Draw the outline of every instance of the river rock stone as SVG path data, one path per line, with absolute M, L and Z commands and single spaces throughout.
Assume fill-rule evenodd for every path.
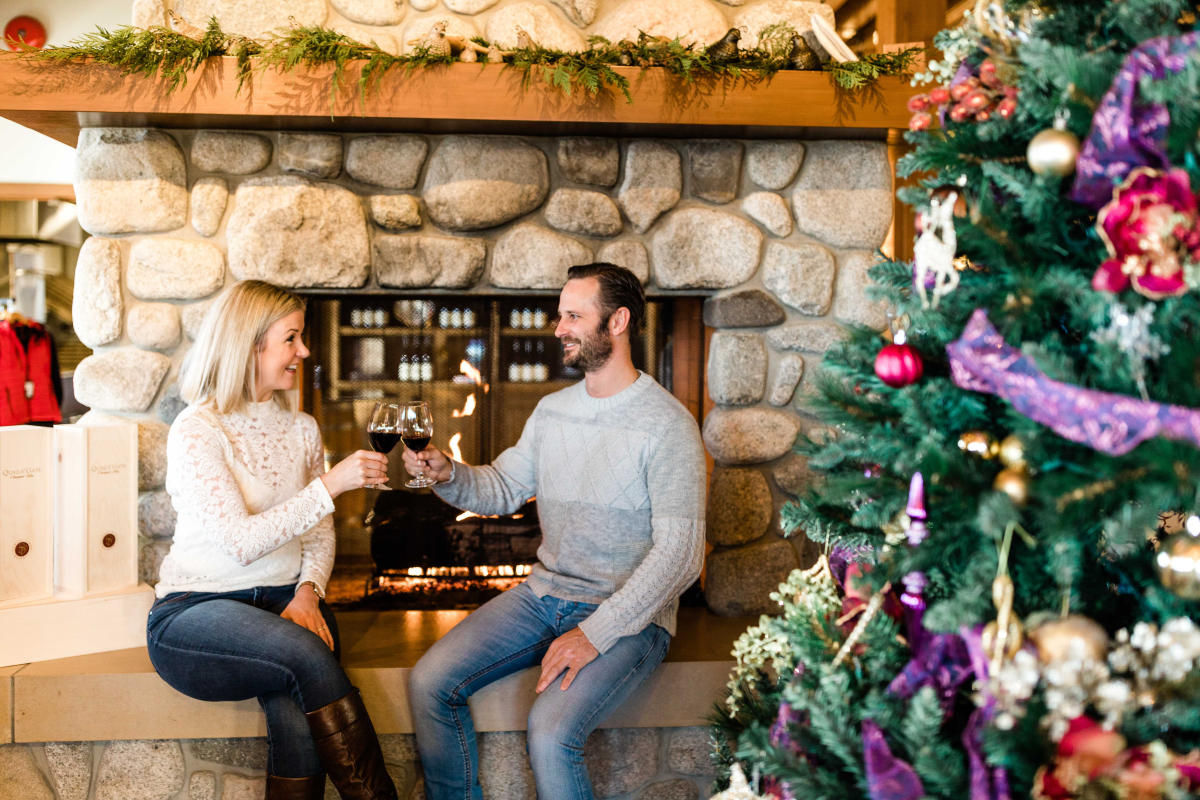
M 760 289 L 742 289 L 722 294 L 712 295 L 705 299 L 703 306 L 703 321 L 706 326 L 717 328 L 765 327 L 777 325 L 785 321 L 786 314 L 783 308 L 769 295 Z
M 707 45 L 720 39 L 730 27 L 723 13 L 709 0 L 628 0 L 600 18 L 591 32 L 615 43 L 624 40 L 637 41 L 640 30 L 651 36 L 660 36 L 670 39 L 678 37 L 682 44 Z
M 395 37 L 376 28 L 369 28 L 338 19 L 330 22 L 327 27 L 332 30 L 362 44 L 371 44 L 393 56 L 400 56 L 402 51 L 399 43 Z
M 707 539 L 711 544 L 723 546 L 744 544 L 759 538 L 765 534 L 770 523 L 773 511 L 771 492 L 764 475 L 756 469 L 746 468 L 729 468 L 717 466 L 713 471 L 709 489 L 706 522 Z
M 170 360 L 162 354 L 149 351 L 130 349 L 117 349 L 95 353 L 85 358 L 77 365 L 74 375 L 74 390 L 79 401 L 90 408 L 112 411 L 144 411 L 148 408 L 169 368 Z
M 564 20 L 548 6 L 532 2 L 518 2 L 503 7 L 492 13 L 486 24 L 486 39 L 504 49 L 517 47 L 517 28 L 524 29 L 538 46 L 548 49 L 569 52 L 578 52 L 587 49 L 587 43 L 583 35 L 572 25 Z
M 712 751 L 713 747 L 708 727 L 687 727 L 674 729 L 669 735 L 667 747 L 667 759 L 668 769 L 672 772 L 695 776 L 706 777 L 715 776 L 716 770 L 712 762 Z
M 482 239 L 441 237 L 416 234 L 412 235 L 377 234 L 373 240 L 373 258 L 377 279 L 382 286 L 405 288 L 431 287 L 440 288 L 469 288 L 475 285 L 482 275 L 486 260 L 486 241 Z
M 513 137 L 450 136 L 442 140 L 431 156 L 425 177 L 423 197 L 429 216 L 437 226 L 454 230 L 476 230 L 496 226 L 517 218 L 538 207 L 545 199 L 549 184 L 547 159 L 542 151 Z
M 569 266 L 589 263 L 592 259 L 591 251 L 587 246 L 571 238 L 530 223 L 521 223 L 506 231 L 496 242 L 492 259 L 490 281 L 492 285 L 501 288 L 548 289 L 559 290 L 566 281 Z
M 0 745 L 0 798 L 10 798 L 14 800 L 56 800 L 55 796 L 37 767 L 30 746 L 22 744 Z
M 672 212 L 654 232 L 651 243 L 651 251 L 655 283 L 662 289 L 706 288 L 727 288 L 743 283 L 753 275 L 757 266 L 763 235 L 756 226 L 739 217 L 718 210 L 703 208 L 689 208 Z
M 166 7 L 164 0 L 133 0 L 131 15 L 131 25 L 136 28 L 147 29 L 157 26 L 167 26 Z
M 598 729 L 588 737 L 584 749 L 585 761 L 597 797 L 611 797 L 632 791 L 656 775 L 659 767 L 659 732 L 655 729 L 634 728 Z
M 818 141 L 807 144 L 807 157 L 792 195 L 792 200 L 798 231 L 836 247 L 874 250 L 881 245 L 891 223 L 893 206 L 892 171 L 888 161 L 885 143 L 862 141 Z
M 559 139 L 557 149 L 557 161 L 565 177 L 574 182 L 610 187 L 616 183 L 620 167 L 620 156 L 618 143 L 614 139 L 590 137 L 569 137 Z
M 260 800 L 265 796 L 266 788 L 266 777 L 251 777 L 227 773 L 223 778 L 221 800 Z
M 172 349 L 179 343 L 181 336 L 181 327 L 179 313 L 175 306 L 165 303 L 138 303 L 130 309 L 126 322 L 130 339 L 136 346 L 163 351 Z
M 768 331 L 766 335 L 768 345 L 777 350 L 823 353 L 843 338 L 843 331 L 836 323 L 820 321 L 800 322 L 774 328 Z
M 458 14 L 473 15 L 485 10 L 496 4 L 499 0 L 443 0 L 444 4 L 446 8 Z
M 366 220 L 360 199 L 347 189 L 330 183 L 313 183 L 298 177 L 253 178 L 242 183 L 236 193 L 234 210 L 227 225 L 226 236 L 230 268 L 237 279 L 257 278 L 290 287 L 356 287 L 365 284 L 369 275 L 370 253 Z
M 888 306 L 885 300 L 870 301 L 865 292 L 866 287 L 873 284 L 868 272 L 880 260 L 872 250 L 840 251 L 837 256 L 838 274 L 833 303 L 833 316 L 840 321 L 857 324 L 880 330 L 885 329 L 888 324 L 887 312 Z
M 480 34 L 470 16 L 459 16 L 442 13 L 433 13 L 416 16 L 409 20 L 403 27 L 403 33 L 400 38 L 400 46 L 403 53 L 410 53 L 419 45 L 413 44 L 429 33 L 434 24 L 438 22 L 446 22 L 446 35 L 460 36 L 466 39 L 470 39 Z M 428 5 L 429 9 L 436 5 L 436 1 Z M 414 2 L 414 8 L 421 10 Z
M 179 384 L 175 381 L 163 393 L 156 407 L 156 413 L 159 419 L 168 425 L 172 424 L 178 415 L 187 405 L 180 396 Z
M 108 743 L 101 756 L 96 781 L 95 800 L 168 800 L 183 788 L 185 775 L 184 761 L 178 741 L 161 741 L 116 741 Z
M 787 540 L 775 540 L 748 546 L 717 550 L 709 555 L 706 566 L 705 596 L 709 609 L 720 616 L 753 616 L 779 613 L 779 605 L 768 597 L 800 563 L 792 545 Z
M 554 191 L 544 209 L 545 220 L 553 227 L 566 232 L 595 236 L 612 236 L 621 232 L 623 226 L 619 209 L 614 201 L 607 195 L 600 192 L 566 188 L 561 188 Z
M 189 741 L 189 748 L 194 758 L 233 767 L 252 769 L 264 769 L 267 763 L 268 747 L 266 738 L 254 738 L 204 739 L 197 739 Z
M 188 800 L 216 800 L 216 776 L 214 772 L 207 770 L 193 771 L 189 777 L 188 794 Z
M 196 26 L 203 28 L 211 17 L 216 16 L 224 32 L 261 40 L 277 29 L 290 26 L 299 27 L 321 26 L 326 18 L 326 6 L 323 0 L 225 0 L 174 0 L 174 11 Z
M 87 800 L 92 778 L 92 746 L 90 742 L 72 743 L 46 743 L 42 748 L 50 769 L 50 775 L 53 786 L 59 800 Z M 6 796 L 0 791 L 0 797 Z
M 764 260 L 762 278 L 764 286 L 784 303 L 807 315 L 820 316 L 828 312 L 832 303 L 836 264 L 833 253 L 821 245 L 813 243 L 785 243 L 772 241 L 768 243 Z
M 616 241 L 606 242 L 601 246 L 596 255 L 596 261 L 611 263 L 628 269 L 640 280 L 643 285 L 647 283 L 650 274 L 649 257 L 646 248 L 641 242 L 629 238 Z
M 202 302 L 190 303 L 182 306 L 180 312 L 182 328 L 188 339 L 195 340 L 208 310 L 215 298 L 201 301 Z
M 781 23 L 789 26 L 797 33 L 803 36 L 811 31 L 811 15 L 815 13 L 825 18 L 831 28 L 836 28 L 835 18 L 833 7 L 822 2 L 807 2 L 803 0 L 764 0 L 747 7 L 733 16 L 733 25 L 739 27 L 743 32 L 739 45 L 744 49 L 758 47 L 761 32 L 767 27 Z
M 182 227 L 187 221 L 188 192 L 186 186 L 186 168 L 182 150 L 173 138 L 162 131 L 131 128 L 85 128 L 80 130 L 76 152 L 75 185 L 79 225 L 93 235 L 167 231 Z
M 598 9 L 598 0 L 550 0 L 565 13 L 572 23 L 581 28 L 589 25 L 595 20 Z
M 405 0 L 330 0 L 332 7 L 341 14 L 351 21 L 365 25 L 382 26 L 397 25 L 402 19 L 406 9 Z
M 368 198 L 368 208 L 371 219 L 375 224 L 389 231 L 401 230 L 420 226 L 421 222 L 419 201 L 417 197 L 412 195 L 374 195 Z
M 135 242 L 131 248 L 126 282 L 131 293 L 142 299 L 194 299 L 208 296 L 222 287 L 224 280 L 224 258 L 219 248 L 209 242 L 165 238 L 161 239 L 142 239 Z
M 282 171 L 318 178 L 329 179 L 336 177 L 340 173 L 343 154 L 343 140 L 338 134 L 280 133 L 278 145 L 278 162 Z
M 626 154 L 625 177 L 618 192 L 618 198 L 621 208 L 639 233 L 645 233 L 660 215 L 673 207 L 679 202 L 682 183 L 680 156 L 674 148 L 660 142 L 645 140 L 635 140 L 628 145 Z
M 689 780 L 681 778 L 656 782 L 648 786 L 636 795 L 636 800 L 697 800 L 700 796 L 699 790 L 695 783 Z
M 786 201 L 782 196 L 773 192 L 755 192 L 745 197 L 742 202 L 742 210 L 750 217 L 764 226 L 769 232 L 778 237 L 786 237 L 790 235 L 793 227 L 791 213 Z
M 228 185 L 223 178 L 209 176 L 198 180 L 193 186 L 191 193 L 191 223 L 194 229 L 203 236 L 211 237 L 218 231 L 228 203 Z
M 772 406 L 781 407 L 790 402 L 800 381 L 803 376 L 805 364 L 802 356 L 795 353 L 786 353 L 780 360 L 776 367 L 775 374 L 768 397 L 768 401 Z
M 91 349 L 116 341 L 121 336 L 123 313 L 123 296 L 120 282 L 121 270 L 121 245 L 116 240 L 92 237 L 84 241 L 77 258 L 72 306 L 73 327 L 78 338 Z
M 142 494 L 138 500 L 138 517 L 139 531 L 144 535 L 152 538 L 161 539 L 173 537 L 177 516 L 168 494 L 164 491 L 153 491 Z
M 708 393 L 716 404 L 738 406 L 755 404 L 761 400 L 765 389 L 767 362 L 767 352 L 760 335 L 752 333 L 717 331 L 712 337 L 707 367 Z
M 696 196 L 715 203 L 728 203 L 736 197 L 740 183 L 743 146 L 740 142 L 729 140 L 702 140 L 689 143 L 689 157 L 691 176 L 691 191 Z
M 806 457 L 794 453 L 790 453 L 774 465 L 772 472 L 772 477 L 776 485 L 785 492 L 793 496 L 798 496 L 819 485 L 823 480 L 823 475 L 811 468 Z
M 752 181 L 765 189 L 780 190 L 789 185 L 795 177 L 805 157 L 805 146 L 798 141 L 752 141 L 748 146 L 746 164 L 748 174 Z
M 191 147 L 191 161 L 194 168 L 206 172 L 218 172 L 235 175 L 248 175 L 264 169 L 270 162 L 272 151 L 271 141 L 265 136 L 257 134 L 214 131 L 201 131 L 196 134 Z
M 531 800 L 536 797 L 536 788 L 526 749 L 526 734 L 520 731 L 512 732 L 488 732 L 481 735 L 479 741 L 479 773 L 484 795 L 489 800 Z
M 752 464 L 774 460 L 790 450 L 800 429 L 800 423 L 795 415 L 778 410 L 757 408 L 731 410 L 717 409 L 706 416 L 703 428 L 703 439 L 707 449 L 717 463 L 728 465 Z
M 410 0 L 412 7 L 416 10 L 420 12 L 428 11 L 437 5 L 438 0 Z
M 428 143 L 421 136 L 397 134 L 359 137 L 351 140 L 346 153 L 346 171 L 349 176 L 361 182 L 389 188 L 406 189 L 415 187 L 428 150 Z

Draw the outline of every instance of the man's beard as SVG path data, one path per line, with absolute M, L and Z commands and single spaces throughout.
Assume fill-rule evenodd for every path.
M 595 332 L 581 339 L 564 337 L 563 343 L 576 343 L 578 346 L 573 354 L 564 352 L 563 364 L 568 367 L 574 367 L 586 373 L 595 371 L 603 367 L 611 357 L 613 349 L 611 338 L 607 333 L 605 321 L 600 324 Z

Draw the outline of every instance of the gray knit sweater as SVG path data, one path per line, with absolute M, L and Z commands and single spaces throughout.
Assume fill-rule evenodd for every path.
M 454 477 L 434 490 L 451 505 L 482 514 L 510 514 L 536 494 L 543 539 L 528 584 L 538 595 L 598 604 L 598 609 L 579 626 L 601 654 L 623 636 L 635 634 L 653 622 L 673 634 L 679 596 L 699 575 L 704 553 L 705 461 L 698 427 L 686 408 L 649 376 L 641 372 L 633 384 L 610 398 L 589 397 L 584 381 L 543 398 L 528 420 L 517 444 L 501 453 L 491 465 L 477 467 L 455 464 Z

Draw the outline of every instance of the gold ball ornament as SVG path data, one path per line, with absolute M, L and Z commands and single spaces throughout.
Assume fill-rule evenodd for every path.
M 999 443 L 998 454 L 1001 461 L 1006 466 L 1015 469 L 1022 469 L 1026 466 L 1024 444 L 1016 434 L 1010 434 Z
M 1030 142 L 1027 148 L 1026 158 L 1032 171 L 1037 174 L 1064 177 L 1074 173 L 1081 146 L 1079 139 L 1065 127 L 1065 122 L 1056 121 L 1055 126 L 1036 134 Z
M 958 440 L 957 445 L 960 450 L 980 457 L 986 460 L 992 459 L 998 453 L 998 446 L 994 437 L 986 431 L 973 430 L 962 433 Z
M 1029 490 L 1028 475 L 1024 470 L 1008 467 L 998 472 L 993 484 L 993 488 L 1008 495 L 1015 505 L 1022 506 L 1027 502 Z
M 1039 660 L 1046 664 L 1058 663 L 1071 657 L 1085 656 L 1095 661 L 1106 661 L 1109 641 L 1107 632 L 1095 621 L 1080 615 L 1070 615 L 1042 623 L 1028 633 L 1028 639 L 1035 644 Z
M 1166 537 L 1158 551 L 1156 559 L 1160 580 L 1164 587 L 1179 597 L 1186 599 L 1200 599 L 1200 517 L 1192 516 L 1188 520 L 1184 530 Z

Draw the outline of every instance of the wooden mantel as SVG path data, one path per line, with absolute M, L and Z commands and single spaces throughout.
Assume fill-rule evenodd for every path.
M 74 147 L 80 127 L 111 126 L 359 132 L 473 132 L 554 135 L 584 134 L 736 138 L 845 136 L 872 138 L 907 125 L 906 101 L 913 91 L 906 78 L 887 77 L 866 90 L 850 93 L 837 88 L 827 73 L 783 71 L 766 80 L 753 77 L 702 81 L 689 85 L 660 69 L 616 68 L 631 81 L 632 104 L 618 92 L 605 92 L 594 98 L 578 91 L 570 97 L 536 79 L 523 86 L 520 72 L 497 65 L 459 64 L 389 73 L 362 102 L 356 86 L 357 70 L 351 69 L 334 102 L 329 92 L 332 67 L 260 72 L 238 93 L 235 60 L 214 57 L 177 92 L 168 96 L 161 81 L 125 75 L 108 66 L 85 63 L 40 63 L 15 54 L 0 53 L 0 115 Z

